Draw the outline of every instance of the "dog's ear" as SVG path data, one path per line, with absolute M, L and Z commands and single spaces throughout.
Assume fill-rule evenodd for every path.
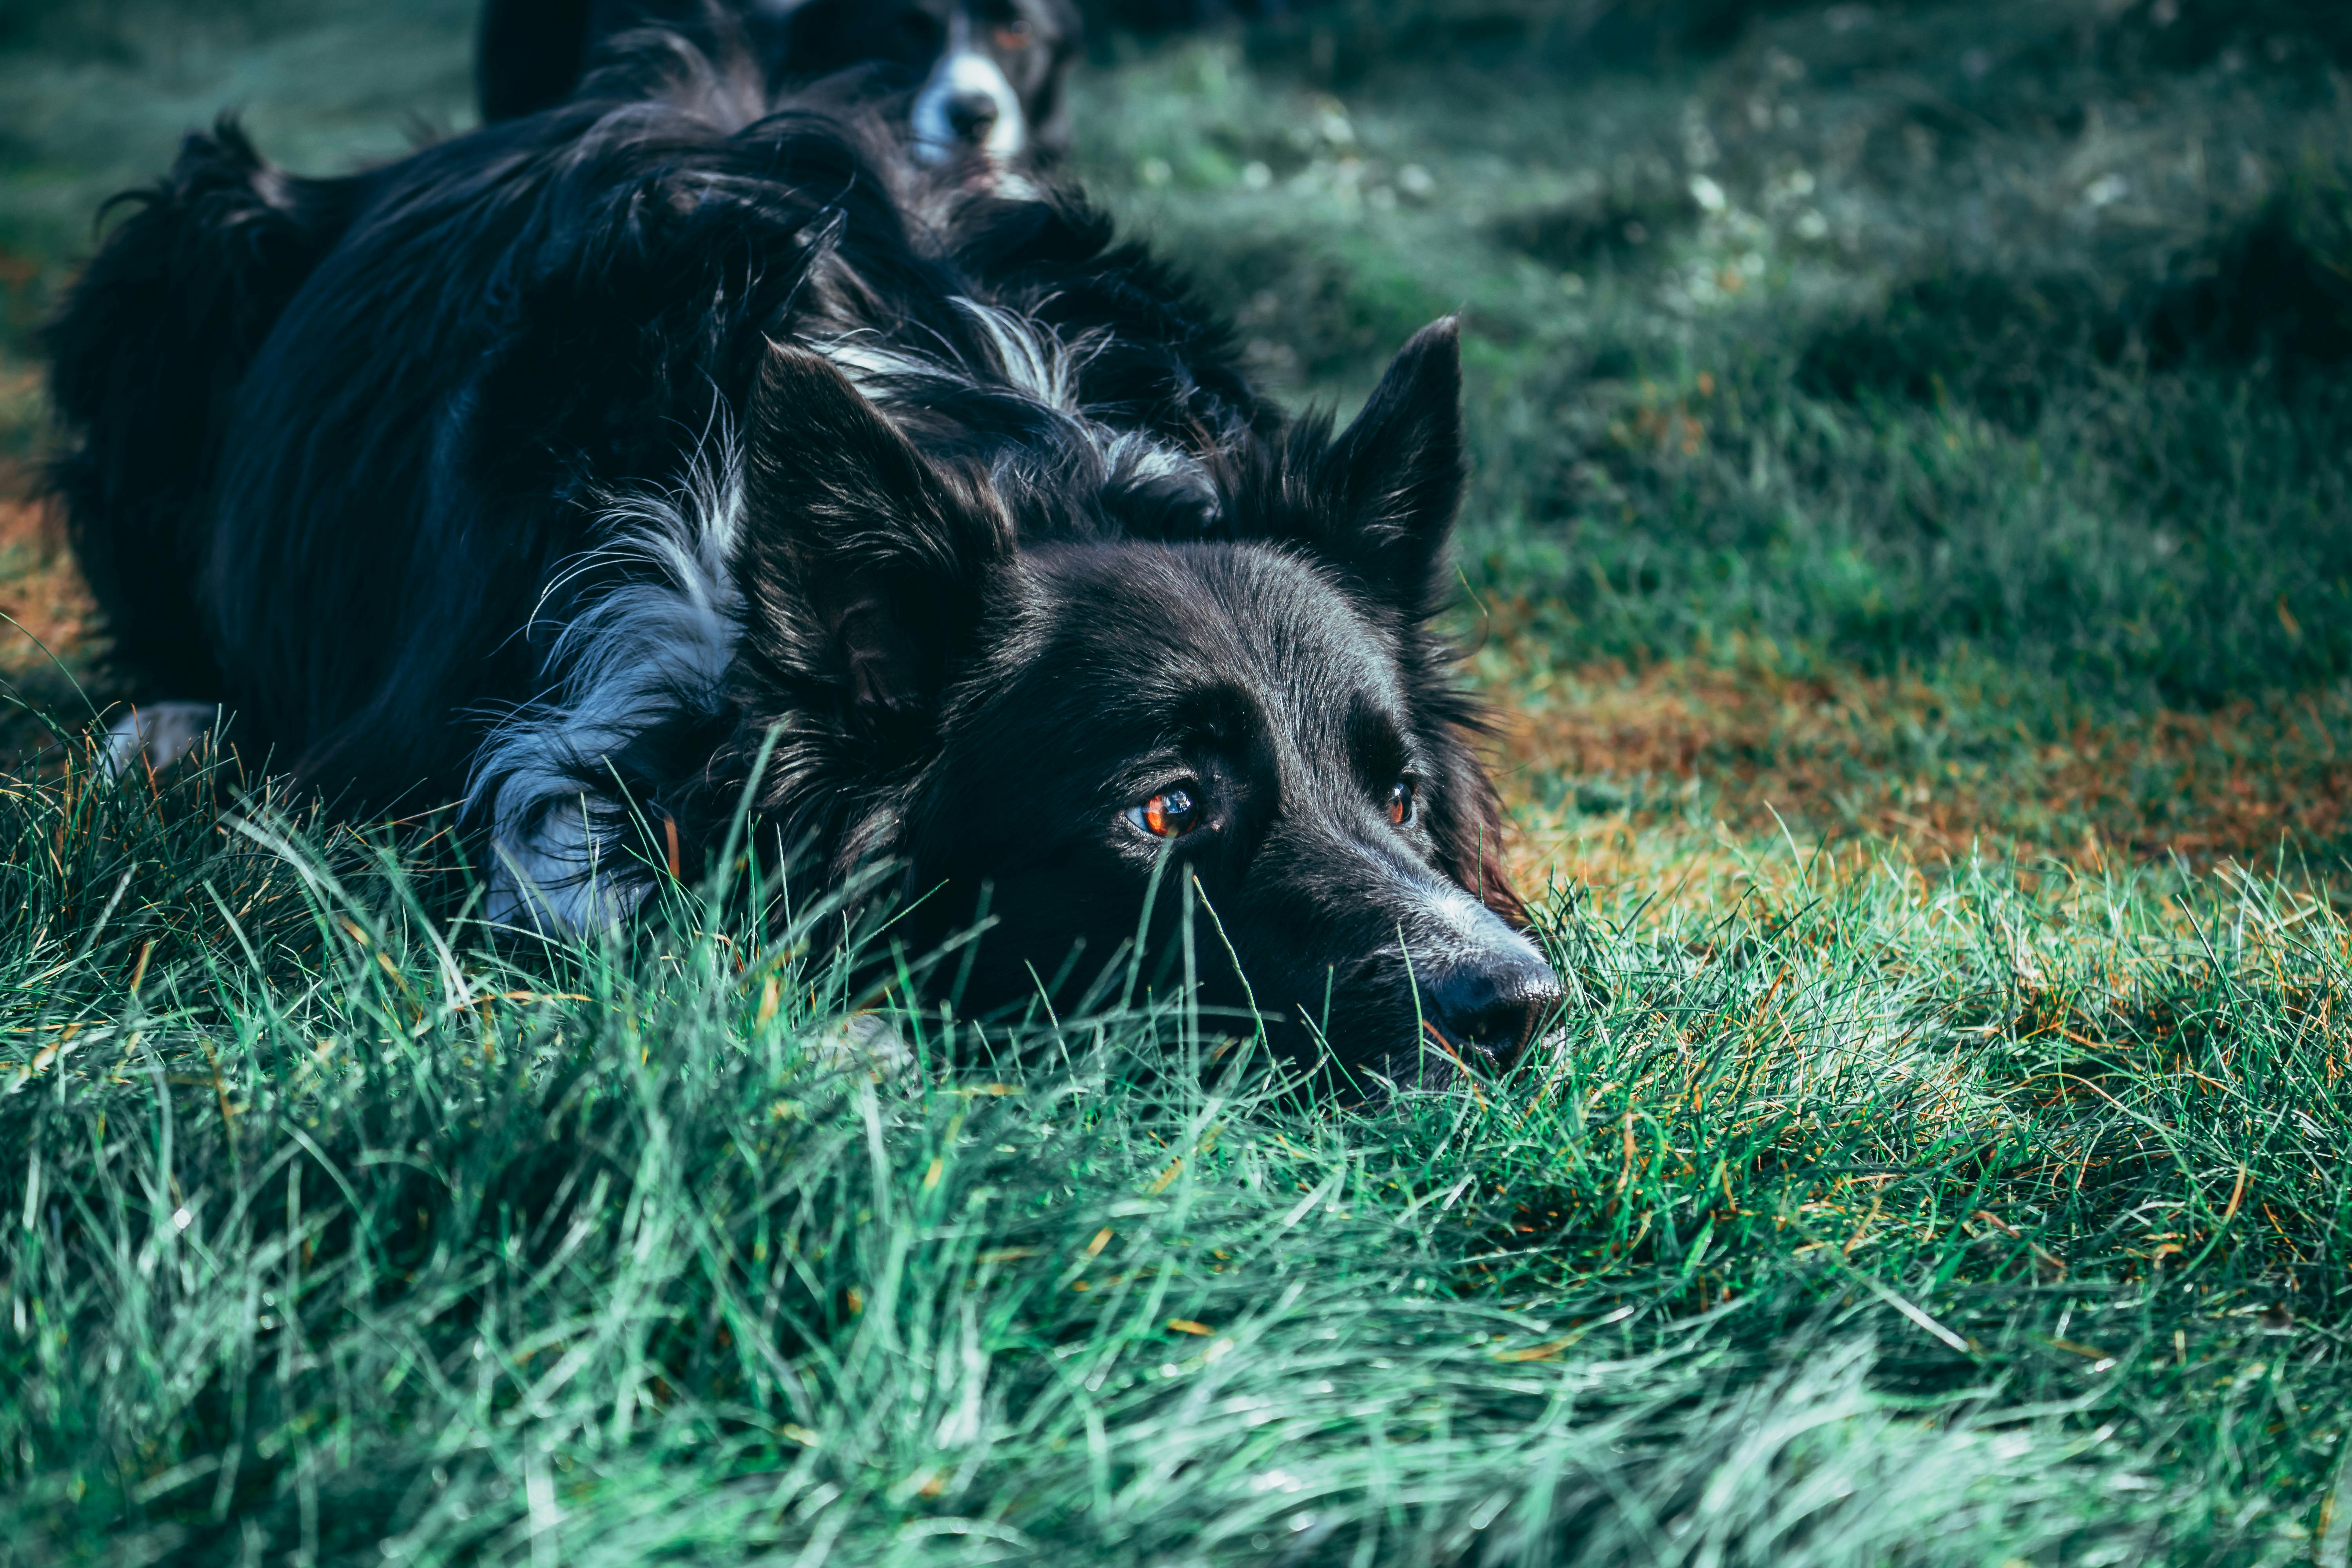
M 1284 463 L 1292 484 L 1304 478 L 1312 491 L 1291 514 L 1306 521 L 1314 548 L 1411 623 L 1427 618 L 1447 602 L 1446 552 L 1465 481 L 1458 321 L 1448 316 L 1422 330 L 1397 353 L 1357 418 L 1308 464 Z
M 951 658 L 979 620 L 985 574 L 1013 552 L 1013 531 L 1002 510 L 978 484 L 934 467 L 835 366 L 817 355 L 778 345 L 764 360 L 751 417 L 744 482 L 747 510 L 737 577 L 752 609 L 746 650 L 793 685 L 831 688 L 845 722 L 863 738 L 889 744 L 928 734 Z

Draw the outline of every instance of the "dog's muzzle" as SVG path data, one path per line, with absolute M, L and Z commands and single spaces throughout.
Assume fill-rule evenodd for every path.
M 910 115 L 917 157 L 927 163 L 940 163 L 963 153 L 975 152 L 997 162 L 1019 156 L 1027 147 L 1027 128 L 1019 98 L 994 62 L 965 44 L 966 30 L 959 19 L 953 45 L 918 93 Z
M 1496 921 L 1497 930 L 1509 938 L 1430 975 L 1421 983 L 1421 1001 L 1425 1025 L 1457 1052 L 1475 1053 L 1500 1068 L 1513 1063 L 1563 998 L 1559 975 L 1527 940 Z

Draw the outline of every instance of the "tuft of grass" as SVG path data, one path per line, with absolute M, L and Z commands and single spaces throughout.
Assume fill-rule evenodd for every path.
M 1708 908 L 1623 889 L 1552 896 L 1540 919 L 1580 1004 L 1514 1079 L 1356 1111 L 1307 1102 L 1241 1052 L 1213 1060 L 1180 1004 L 1007 1031 L 891 1008 L 852 1016 L 821 906 L 679 889 L 645 939 L 555 950 L 495 944 L 417 894 L 421 846 L 331 839 L 256 806 L 230 816 L 225 858 L 205 815 L 176 818 L 143 781 L 106 786 L 78 767 L 1 801 L 19 906 L 0 1036 L 0 1492 L 13 1561 L 638 1561 L 810 1552 L 829 1561 L 998 1560 L 1728 1562 L 2272 1561 L 2318 1529 L 2351 1405 L 2339 1324 L 2351 1219 L 2343 1033 L 2352 929 L 2275 879 L 2040 877 L 1983 861 L 1932 880 L 1895 856 L 1749 857 Z

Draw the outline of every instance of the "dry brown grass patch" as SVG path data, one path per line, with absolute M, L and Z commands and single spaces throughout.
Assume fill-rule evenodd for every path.
M 1509 678 L 1521 700 L 1507 714 L 1500 749 L 1506 787 L 1528 834 L 1520 868 L 1548 854 L 1601 865 L 1647 858 L 1637 847 L 1643 828 L 1717 820 L 1740 838 L 1787 828 L 1799 841 L 1853 833 L 1903 842 L 1927 858 L 1964 856 L 1979 839 L 2012 843 L 2088 866 L 2115 854 L 2211 863 L 2289 851 L 2333 861 L 2352 834 L 2352 692 L 2269 694 L 2214 710 L 2057 715 L 2023 710 L 2022 700 L 1998 686 L 1885 678 L 1836 670 L 1793 679 L 1769 668 L 1676 661 L 1634 669 L 1612 662 L 1558 668 L 1522 659 Z
M 0 475 L 0 612 L 16 624 L 14 628 L 0 626 L 0 669 L 11 673 L 50 663 L 44 647 L 64 659 L 79 652 L 95 629 L 95 606 L 64 540 L 62 529 L 50 505 L 26 496 L 21 482 L 10 484 L 11 476 Z

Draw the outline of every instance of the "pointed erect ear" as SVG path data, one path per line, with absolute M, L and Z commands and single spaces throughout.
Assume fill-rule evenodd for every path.
M 1420 331 L 1395 357 L 1356 419 L 1333 440 L 1316 466 L 1314 500 L 1321 549 L 1386 603 L 1415 622 L 1437 611 L 1449 596 L 1444 574 L 1448 545 L 1465 483 L 1458 321 L 1448 316 Z
M 1013 552 L 1012 529 L 999 506 L 971 479 L 939 470 L 829 363 L 817 355 L 780 346 L 769 351 L 749 420 L 744 520 L 738 576 L 753 607 L 746 650 L 793 685 L 832 688 L 846 721 L 871 740 L 889 742 L 928 730 L 953 653 L 978 621 L 985 574 Z

